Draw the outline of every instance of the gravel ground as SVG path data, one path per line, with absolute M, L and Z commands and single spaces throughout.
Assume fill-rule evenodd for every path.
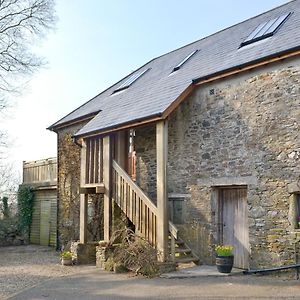
M 61 276 L 71 275 L 83 271 L 83 269 L 76 266 L 68 267 L 60 265 L 59 254 L 51 248 L 41 246 L 27 245 L 29 246 L 7 247 L 0 247 L 0 299 L 4 299 L 26 288 L 33 286 L 49 279 Z
M 171 279 L 159 278 L 149 279 L 141 277 L 134 277 L 130 274 L 115 274 L 103 271 L 93 266 L 79 266 L 67 267 L 61 266 L 58 253 L 50 248 L 30 245 L 31 246 L 7 247 L 0 247 L 0 299 L 25 300 L 42 299 L 77 300 L 121 299 L 119 300 L 136 299 L 233 299 L 265 299 L 300 299 L 300 285 L 298 280 L 283 280 L 272 276 L 245 276 L 241 275 L 222 277 L 207 276 L 196 278 Z M 61 281 L 61 275 L 65 277 Z

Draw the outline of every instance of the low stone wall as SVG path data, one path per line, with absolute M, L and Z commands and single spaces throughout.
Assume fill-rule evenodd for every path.
M 80 265 L 89 264 L 95 264 L 96 262 L 96 247 L 98 244 L 98 242 L 83 244 L 79 242 L 72 242 L 71 244 L 70 251 L 72 252 L 73 256 L 73 260 L 76 264 Z
M 96 246 L 96 267 L 98 267 L 102 269 L 103 271 L 105 268 L 105 264 L 107 260 L 109 257 L 110 253 L 109 248 L 104 245 L 101 245 L 101 241 L 99 246 Z

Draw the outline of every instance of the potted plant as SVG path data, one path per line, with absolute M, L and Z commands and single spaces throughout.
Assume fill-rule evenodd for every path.
M 234 260 L 233 250 L 233 246 L 229 245 L 218 245 L 215 247 L 216 255 L 216 264 L 217 268 L 220 273 L 230 273 L 232 269 Z
M 72 253 L 69 251 L 64 251 L 60 254 L 61 260 L 61 264 L 67 266 L 71 266 L 72 264 Z

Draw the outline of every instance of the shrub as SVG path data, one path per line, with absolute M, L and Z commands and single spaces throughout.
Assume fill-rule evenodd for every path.
M 113 259 L 114 263 L 121 265 L 137 274 L 141 274 L 145 276 L 152 277 L 158 274 L 157 251 L 152 247 L 150 243 L 143 238 L 137 235 L 129 228 L 124 228 L 126 229 L 116 231 L 113 235 L 109 245 L 114 246 Z M 121 241 L 117 246 L 114 242 L 115 240 Z
M 32 188 L 27 186 L 20 186 L 19 190 L 18 191 L 18 208 L 19 226 L 20 232 L 25 233 L 29 233 L 29 231 L 32 220 L 33 207 L 34 195 Z

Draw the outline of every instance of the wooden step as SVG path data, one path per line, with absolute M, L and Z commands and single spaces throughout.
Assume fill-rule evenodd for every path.
M 190 263 L 192 262 L 196 264 L 199 262 L 199 259 L 191 256 L 188 256 L 184 257 L 175 257 L 175 262 L 178 263 Z
M 188 253 L 186 254 L 191 253 L 191 249 L 187 248 L 175 248 L 175 253 Z

